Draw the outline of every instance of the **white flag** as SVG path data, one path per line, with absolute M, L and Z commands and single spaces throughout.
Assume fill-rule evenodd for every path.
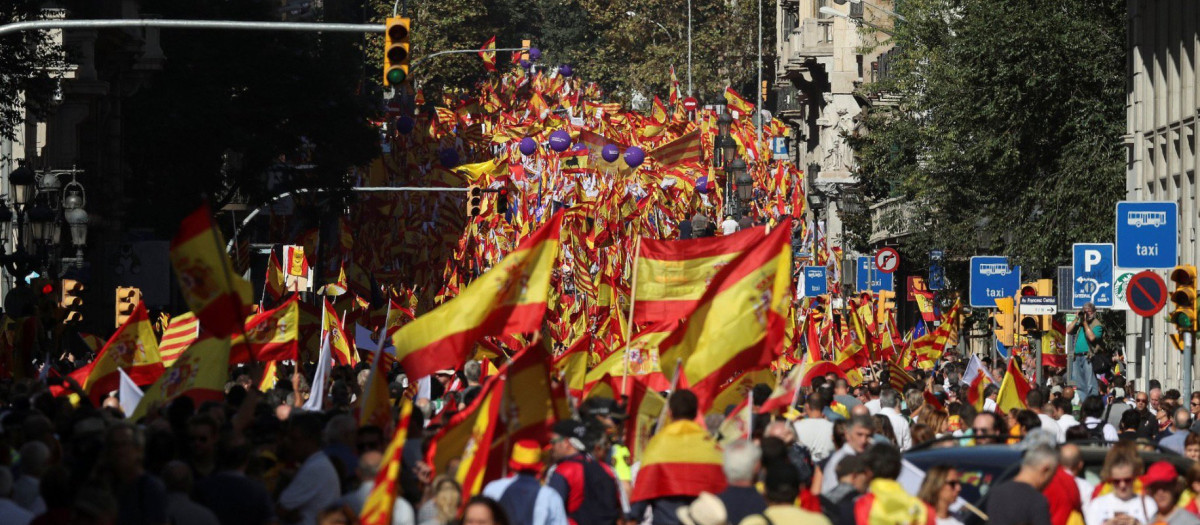
M 119 403 L 126 417 L 128 417 L 133 414 L 145 394 L 126 373 L 124 369 L 118 368 L 120 379 L 118 394 Z
M 323 402 L 325 394 L 325 383 L 331 367 L 331 363 L 332 359 L 329 341 L 329 334 L 325 334 L 318 360 L 318 366 L 313 379 L 310 390 L 310 396 L 300 410 L 320 412 L 323 408 Z

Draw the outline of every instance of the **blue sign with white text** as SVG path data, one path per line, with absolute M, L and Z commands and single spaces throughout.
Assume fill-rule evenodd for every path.
M 860 292 L 867 291 L 876 292 L 884 290 L 890 291 L 894 291 L 894 278 L 892 273 L 879 272 L 875 267 L 873 257 L 861 256 L 858 260 L 856 280 L 856 290 Z
M 815 297 L 829 293 L 828 292 L 827 268 L 823 266 L 807 266 L 803 268 L 804 284 L 803 297 Z
M 1006 256 L 976 256 L 971 258 L 970 264 L 969 297 L 970 306 L 978 308 L 996 308 L 995 299 L 1017 295 L 1020 288 L 1020 267 L 1010 267 Z
M 1090 302 L 1098 308 L 1109 308 L 1113 307 L 1114 248 L 1112 244 L 1081 244 L 1073 244 L 1073 277 L 1071 283 L 1072 294 L 1071 299 L 1072 307 L 1078 309 Z
M 927 285 L 930 290 L 940 290 L 945 289 L 945 277 L 943 263 L 943 250 L 931 250 L 929 256 L 930 260 L 929 277 Z
M 1122 201 L 1116 204 L 1116 231 L 1115 266 L 1123 268 L 1168 269 L 1175 267 L 1178 260 L 1178 206 L 1176 202 L 1144 202 Z

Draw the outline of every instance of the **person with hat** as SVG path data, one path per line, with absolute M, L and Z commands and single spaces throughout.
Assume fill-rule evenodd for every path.
M 584 423 L 573 419 L 556 422 L 551 431 L 551 455 L 556 463 L 548 475 L 547 485 L 559 493 L 563 500 L 570 525 L 598 525 L 615 523 L 621 514 L 621 504 L 615 475 L 609 466 L 599 462 L 585 452 L 590 449 L 587 442 L 588 430 Z
M 1200 525 L 1200 518 L 1193 514 L 1182 509 L 1177 506 L 1184 487 L 1180 481 L 1177 471 L 1171 463 L 1164 461 L 1160 461 L 1151 465 L 1142 479 L 1142 484 L 1146 494 L 1152 498 L 1157 506 L 1157 510 L 1152 523 L 1163 523 L 1169 525 Z
M 484 487 L 482 495 L 497 501 L 504 509 L 511 522 L 516 525 L 566 525 L 568 521 L 562 497 L 554 489 L 542 485 L 536 476 L 542 471 L 541 448 L 537 441 L 526 439 L 515 442 L 508 465 L 512 476 L 491 482 Z
M 720 498 L 710 492 L 702 492 L 697 498 L 688 505 L 677 508 L 677 518 L 682 525 L 726 525 L 730 524 L 724 504 Z

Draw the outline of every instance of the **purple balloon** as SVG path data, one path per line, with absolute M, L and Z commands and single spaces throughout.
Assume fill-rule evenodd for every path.
M 521 59 L 519 64 L 521 68 L 525 69 L 529 69 L 531 67 L 531 63 L 529 60 L 523 59 Z
M 574 148 L 574 150 L 579 151 L 586 150 L 588 149 L 586 144 L 581 143 L 577 143 Z
M 398 132 L 405 135 L 409 134 L 413 130 L 415 126 L 415 121 L 411 117 L 407 116 L 402 116 L 397 119 L 396 127 Z
M 563 130 L 558 130 L 551 133 L 549 137 L 549 142 L 551 149 L 561 153 L 569 148 L 571 141 L 569 133 Z
M 614 162 L 620 155 L 620 150 L 616 145 L 612 144 L 608 144 L 603 147 L 601 153 L 602 158 L 607 162 Z
M 534 154 L 537 150 L 537 142 L 533 139 L 529 137 L 526 137 L 521 140 L 519 145 L 519 149 L 523 155 L 528 156 Z
M 459 156 L 456 150 L 450 148 L 439 150 L 439 158 L 440 162 L 444 168 L 451 169 L 457 167 L 459 163 Z
M 631 168 L 635 168 L 641 165 L 645 158 L 645 154 L 643 150 L 636 146 L 631 146 L 626 151 L 623 157 L 626 164 Z
M 531 47 L 528 52 L 529 56 L 532 61 L 538 61 L 541 57 L 541 50 L 535 47 Z
M 565 77 L 572 77 L 573 71 L 570 65 L 562 65 L 559 69 L 560 74 Z
M 696 189 L 699 193 L 703 194 L 707 194 L 709 191 L 709 182 L 707 176 L 701 176 L 696 182 Z

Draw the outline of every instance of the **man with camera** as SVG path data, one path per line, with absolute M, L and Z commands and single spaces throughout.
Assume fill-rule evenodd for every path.
M 1076 319 L 1068 325 L 1067 332 L 1075 336 L 1074 345 L 1074 358 L 1071 365 L 1071 377 L 1080 390 L 1082 397 L 1098 394 L 1098 384 L 1089 356 L 1099 352 L 1104 328 L 1096 317 L 1096 307 L 1090 302 L 1085 304 Z

